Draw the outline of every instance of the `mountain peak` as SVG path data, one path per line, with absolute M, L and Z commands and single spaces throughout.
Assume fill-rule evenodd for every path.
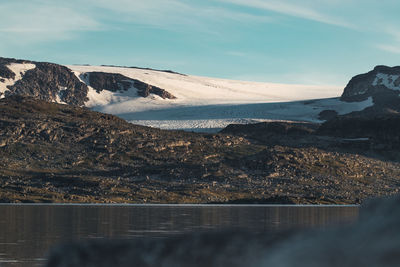
M 341 98 L 342 101 L 351 102 L 358 102 L 363 101 L 372 96 L 375 104 L 378 102 L 383 103 L 383 100 L 389 100 L 394 97 L 395 98 L 399 98 L 400 88 L 400 66 L 390 67 L 382 65 L 378 65 L 371 71 L 367 73 L 361 74 L 353 77 L 350 81 L 345 88 Z

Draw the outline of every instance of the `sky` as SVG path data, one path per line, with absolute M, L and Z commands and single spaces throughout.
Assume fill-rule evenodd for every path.
M 345 86 L 352 76 L 369 71 L 376 65 L 400 66 L 400 3 L 396 0 L 204 0 L 6 0 L 0 0 L 0 56 L 67 64 L 113 65 L 146 67 L 160 69 L 167 69 L 194 75 L 253 81 L 307 84 L 317 84 Z

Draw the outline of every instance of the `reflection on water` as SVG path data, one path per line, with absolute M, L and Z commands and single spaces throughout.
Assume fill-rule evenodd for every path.
M 189 206 L 170 205 L 166 206 L 150 205 L 125 206 L 103 205 L 0 205 L 0 266 L 41 266 L 44 261 L 45 255 L 49 248 L 55 244 L 68 240 L 94 238 L 134 238 L 140 236 L 160 237 L 202 230 L 221 230 L 238 228 L 254 232 L 263 232 L 296 227 L 323 227 L 333 223 L 350 223 L 358 218 L 358 207 L 350 206 L 346 207 L 302 206 L 266 206 L 262 205 L 246 206 L 237 205 L 225 206 L 212 206 L 208 205 L 198 206 Z

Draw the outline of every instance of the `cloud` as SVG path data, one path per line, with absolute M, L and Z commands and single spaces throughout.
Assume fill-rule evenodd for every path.
M 251 14 L 217 6 L 213 4 L 206 4 L 199 2 L 190 2 L 182 0 L 155 0 L 143 1 L 115 0 L 111 1 L 107 0 L 85 0 L 88 5 L 101 9 L 108 12 L 109 16 L 114 16 L 113 20 L 118 20 L 128 22 L 132 22 L 141 25 L 146 25 L 165 29 L 174 30 L 181 28 L 187 29 L 190 25 L 192 31 L 208 31 L 212 28 L 218 27 L 220 23 L 228 22 L 257 23 L 271 22 L 271 17 Z M 218 22 L 218 24 L 214 23 L 211 28 L 210 26 L 211 22 Z
M 380 50 L 394 54 L 400 54 L 400 31 L 396 30 L 398 29 L 388 28 L 385 32 L 387 36 L 391 39 L 390 43 L 383 44 L 383 43 L 375 45 Z
M 274 1 L 250 0 L 218 0 L 221 2 L 250 7 L 265 10 L 271 11 L 279 13 L 286 15 L 305 19 L 315 21 L 326 24 L 344 27 L 347 28 L 355 28 L 354 25 L 338 17 L 331 16 L 326 13 L 324 13 L 313 8 L 308 5 L 302 0 L 300 5 L 299 2 L 292 3 L 286 0 Z M 318 6 L 319 5 L 314 2 L 312 6 Z M 319 4 L 324 3 L 324 1 L 320 1 Z
M 227 51 L 223 54 L 229 55 L 227 56 L 240 57 L 247 57 L 248 55 L 248 54 L 243 52 L 237 51 Z
M 76 33 L 100 29 L 100 23 L 91 17 L 80 12 L 75 8 L 64 6 L 59 6 L 50 1 L 12 1 L 14 2 L 0 4 L 0 10 L 2 10 L 2 14 L 0 18 L 0 35 L 3 42 L 41 42 L 50 40 L 69 39 L 73 37 Z
M 395 54 L 400 54 L 400 42 L 398 45 L 394 45 L 380 44 L 379 44 L 375 46 L 381 50 Z
M 107 30 L 120 30 L 124 28 L 123 23 L 132 27 L 147 26 L 172 31 L 199 32 L 217 35 L 221 25 L 231 22 L 242 23 L 262 23 L 271 21 L 270 17 L 251 14 L 211 4 L 206 4 L 199 2 L 195 3 L 184 0 L 153 0 L 143 1 L 121 0 L 71 0 L 67 1 L 57 0 L 21 0 L 19 1 L 7 1 L 0 4 L 0 9 L 3 13 L 0 17 L 0 35 L 5 43 L 25 42 L 29 43 L 36 42 L 43 42 L 55 40 L 65 40 L 79 37 L 84 32 Z

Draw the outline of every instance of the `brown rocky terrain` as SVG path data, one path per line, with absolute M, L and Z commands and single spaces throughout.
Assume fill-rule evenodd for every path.
M 358 203 L 369 197 L 396 193 L 400 188 L 400 165 L 397 158 L 388 159 L 385 154 L 380 153 L 362 142 L 349 140 L 345 138 L 318 134 L 318 125 L 277 123 L 255 125 L 250 131 L 244 126 L 232 126 L 220 134 L 199 134 L 180 131 L 167 131 L 130 124 L 114 116 L 95 112 L 75 106 L 57 104 L 19 96 L 11 96 L 0 101 L 0 202 L 117 202 L 142 203 Z M 262 131 L 256 129 L 261 126 Z

